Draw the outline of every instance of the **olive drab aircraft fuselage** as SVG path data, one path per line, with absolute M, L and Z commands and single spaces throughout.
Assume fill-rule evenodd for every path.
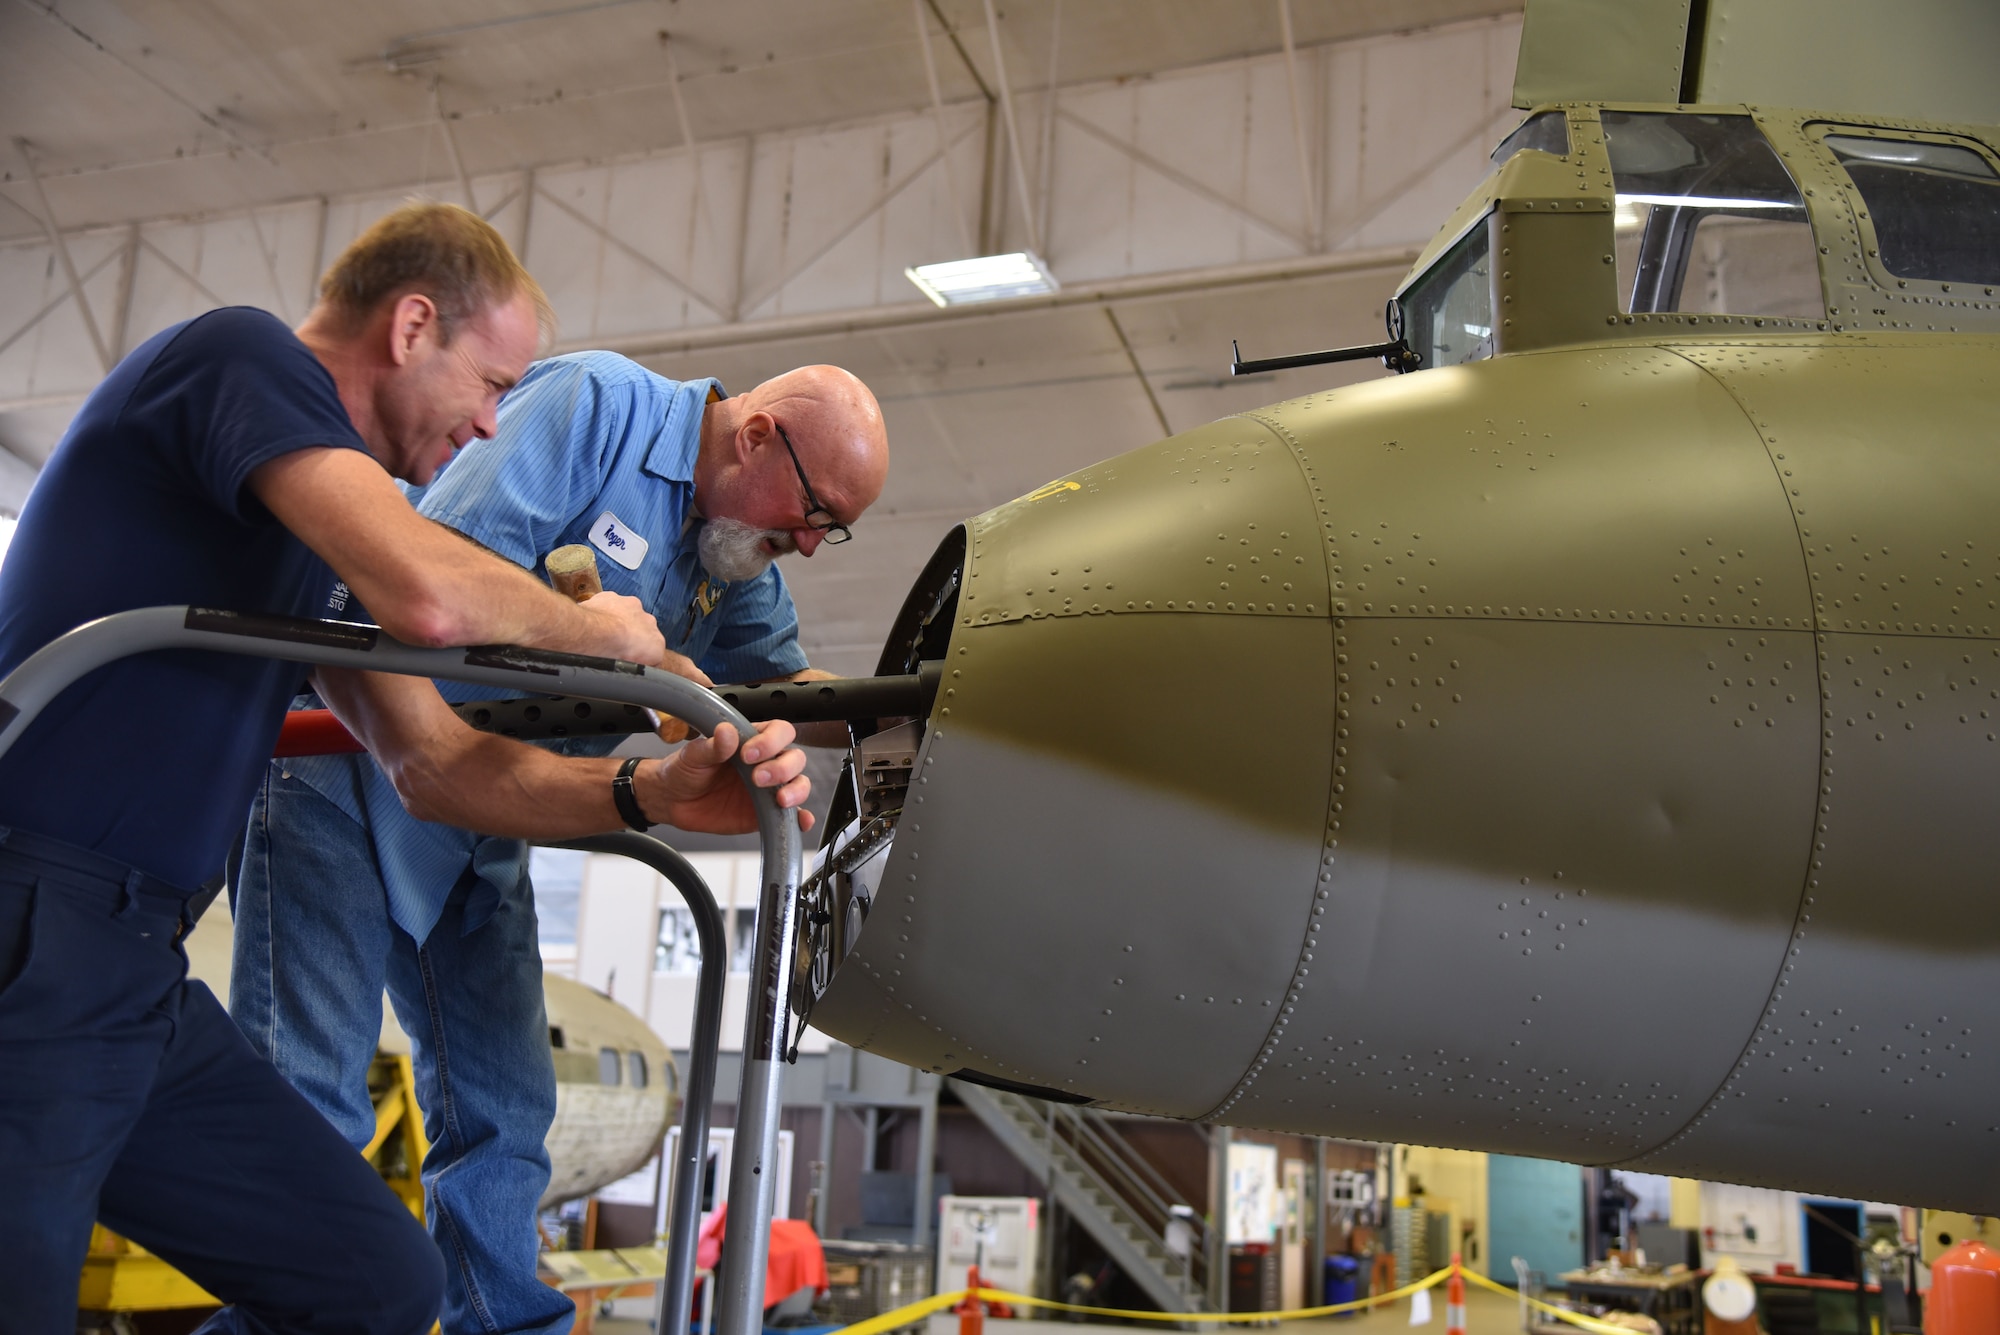
M 2000 1209 L 2000 156 L 1995 128 L 1765 106 L 1667 102 L 1535 106 L 1393 296 L 1389 325 L 1415 370 L 1229 417 L 1105 461 L 970 520 L 949 535 L 903 606 L 880 671 L 943 670 L 930 716 L 861 735 L 816 880 L 802 999 L 828 1034 L 919 1067 L 1066 1101 L 1284 1131 L 1469 1148 L 1989 1213 Z

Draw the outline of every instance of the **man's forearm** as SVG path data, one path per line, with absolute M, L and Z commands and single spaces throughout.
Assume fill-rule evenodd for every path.
M 304 449 L 268 462 L 254 471 L 247 485 L 284 524 L 328 563 L 387 632 L 405 642 L 433 647 L 506 642 L 655 663 L 663 647 L 656 628 L 631 599 L 621 615 L 572 603 L 530 574 L 414 511 L 378 464 L 356 450 Z
M 569 757 L 469 728 L 448 708 L 428 679 L 320 668 L 313 679 L 331 709 L 372 754 L 410 812 L 420 819 L 496 835 L 542 841 L 568 839 L 619 829 L 626 824 L 612 795 L 612 780 L 622 761 L 605 758 Z M 634 796 L 649 821 L 720 833 L 744 832 L 756 828 L 756 807 L 728 760 L 737 738 L 701 740 L 666 760 L 646 760 L 634 776 Z M 809 793 L 800 752 L 786 749 L 793 737 L 789 724 L 766 724 L 741 750 L 759 786 L 775 790 L 781 806 L 799 806 Z
M 612 796 L 612 780 L 621 761 L 607 758 L 564 757 L 530 745 L 468 730 L 470 737 L 461 745 L 406 756 L 384 768 L 412 816 L 492 835 L 543 841 L 579 838 L 624 827 Z
M 321 668 L 313 678 L 326 703 L 375 758 L 413 816 L 496 835 L 542 840 L 582 837 L 621 826 L 609 785 L 618 761 L 561 756 L 513 740 L 472 730 L 454 715 L 428 679 Z

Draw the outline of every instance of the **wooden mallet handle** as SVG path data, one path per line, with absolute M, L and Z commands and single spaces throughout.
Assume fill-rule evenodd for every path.
M 545 565 L 552 588 L 578 602 L 584 601 L 603 591 L 595 553 L 587 544 L 572 544 L 555 549 L 546 556 Z M 662 714 L 657 732 L 661 739 L 670 744 L 685 740 L 691 734 L 688 726 L 681 720 Z
M 594 551 L 588 545 L 572 544 L 555 549 L 545 557 L 545 565 L 551 585 L 559 592 L 577 602 L 585 601 L 603 591 Z

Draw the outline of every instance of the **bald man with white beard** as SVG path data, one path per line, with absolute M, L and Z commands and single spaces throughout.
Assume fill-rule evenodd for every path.
M 550 1176 L 543 1142 L 556 1107 L 527 844 L 421 820 L 423 775 L 383 772 L 365 755 L 274 761 L 255 799 L 232 895 L 236 918 L 231 1013 L 255 1046 L 358 1148 L 375 1132 L 366 1078 L 379 1030 L 384 987 L 412 1043 L 419 1097 L 432 1147 L 424 1165 L 428 1224 L 446 1260 L 445 1332 L 567 1331 L 574 1305 L 537 1279 L 534 1210 Z M 614 353 L 585 352 L 537 362 L 501 404 L 494 438 L 469 444 L 428 487 L 408 492 L 421 513 L 531 571 L 557 546 L 590 544 L 606 591 L 635 596 L 652 611 L 670 652 L 664 665 L 701 682 L 820 678 L 797 645 L 797 615 L 774 559 L 839 543 L 883 489 L 889 459 L 880 406 L 861 380 L 835 366 L 799 367 L 730 398 L 714 380 L 669 381 Z M 569 754 L 605 754 L 616 739 L 590 738 L 557 744 Z M 492 689 L 437 683 L 452 702 L 492 695 Z M 329 614 L 366 617 L 338 588 Z M 843 729 L 822 727 L 803 741 L 840 745 Z

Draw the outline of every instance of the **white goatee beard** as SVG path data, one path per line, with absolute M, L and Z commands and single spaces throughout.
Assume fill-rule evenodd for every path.
M 711 576 L 731 583 L 753 579 L 762 574 L 774 558 L 763 546 L 767 539 L 782 552 L 795 549 L 790 534 L 782 530 L 760 530 L 740 521 L 727 518 L 705 520 L 698 536 L 698 552 L 703 566 Z

